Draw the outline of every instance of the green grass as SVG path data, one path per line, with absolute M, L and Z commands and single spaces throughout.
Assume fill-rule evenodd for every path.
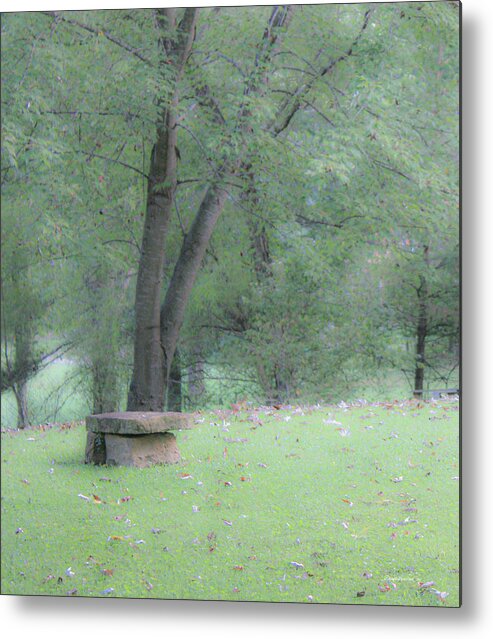
M 409 402 L 341 408 L 333 407 L 252 411 L 235 415 L 225 412 L 201 414 L 195 430 L 176 433 L 183 460 L 179 464 L 145 469 L 87 466 L 82 463 L 86 429 L 79 423 L 68 429 L 38 429 L 2 433 L 2 593 L 115 597 L 441 606 L 459 606 L 459 560 L 458 403 L 445 402 L 420 404 Z M 450 593 L 442 602 L 432 590 Z M 422 589 L 418 584 L 432 581 L 435 585 Z

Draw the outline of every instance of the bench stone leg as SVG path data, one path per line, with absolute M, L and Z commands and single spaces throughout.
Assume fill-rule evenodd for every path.
M 111 465 L 133 466 L 143 468 L 156 464 L 170 464 L 179 462 L 181 457 L 179 451 L 176 441 L 176 437 L 170 432 L 141 435 L 117 435 L 108 433 L 105 435 L 106 455 L 106 464 Z
M 106 463 L 106 454 L 105 433 L 97 433 L 89 430 L 87 433 L 85 456 L 85 463 L 91 463 L 97 465 L 102 465 Z

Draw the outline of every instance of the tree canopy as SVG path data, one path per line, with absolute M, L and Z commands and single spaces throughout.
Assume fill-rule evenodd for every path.
M 70 346 L 89 390 L 93 411 L 113 410 L 122 405 L 159 411 L 170 401 L 192 407 L 223 398 L 207 396 L 207 378 L 231 379 L 228 399 L 249 396 L 261 402 L 295 402 L 310 397 L 329 401 L 392 369 L 408 381 L 411 393 L 426 383 L 446 385 L 457 375 L 459 328 L 459 5 L 455 1 L 424 2 L 12 13 L 2 15 L 2 388 L 20 397 L 40 365 Z M 183 392 L 171 400 L 173 383 Z

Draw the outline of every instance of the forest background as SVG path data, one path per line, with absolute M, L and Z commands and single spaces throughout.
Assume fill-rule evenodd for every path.
M 332 403 L 359 397 L 379 399 L 416 395 L 429 388 L 459 387 L 459 8 L 454 2 L 261 7 L 19 13 L 2 16 L 2 425 L 24 427 L 33 423 L 79 419 L 88 413 L 121 409 L 190 410 L 238 404 Z

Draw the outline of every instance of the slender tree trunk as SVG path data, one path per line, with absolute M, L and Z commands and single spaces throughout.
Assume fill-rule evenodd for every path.
M 28 427 L 30 423 L 28 407 L 28 380 L 33 367 L 33 338 L 32 329 L 29 318 L 25 317 L 21 325 L 18 325 L 15 330 L 15 349 L 14 366 L 16 381 L 12 388 L 16 399 L 17 407 L 17 426 L 21 429 Z
M 192 407 L 199 407 L 205 392 L 205 384 L 204 365 L 202 360 L 200 351 L 195 350 L 194 353 L 196 360 L 192 365 L 188 367 L 187 373 L 188 377 L 188 396 Z
M 175 412 L 182 412 L 182 383 L 181 360 L 179 351 L 177 347 L 174 356 L 170 371 L 169 385 L 167 391 L 167 410 Z
M 90 372 L 91 376 L 92 398 L 93 414 L 98 414 L 117 411 L 119 407 L 119 378 L 114 363 L 115 354 L 106 353 L 107 361 L 96 361 L 91 363 L 91 368 Z
M 422 397 L 423 386 L 424 384 L 425 360 L 425 351 L 427 332 L 427 309 L 426 300 L 420 293 L 418 319 L 416 335 L 416 349 L 414 383 L 415 396 L 419 398 Z M 422 286 L 425 286 L 425 281 L 423 277 Z
M 169 108 L 163 107 L 157 129 L 157 141 L 153 149 L 148 184 L 146 210 L 136 289 L 135 310 L 134 363 L 127 404 L 128 410 L 162 411 L 164 405 L 165 387 L 163 356 L 160 340 L 160 302 L 165 254 L 165 241 L 172 212 L 177 182 L 177 154 L 176 147 L 177 133 L 176 110 L 179 100 L 179 85 L 193 42 L 197 9 L 185 9 L 184 17 L 176 28 L 176 9 L 158 9 L 158 21 L 162 34 L 159 41 L 162 49 L 163 63 L 169 65 L 175 72 L 174 87 Z M 173 28 L 176 32 L 173 41 L 168 37 Z
M 27 381 L 22 381 L 13 386 L 13 390 L 17 405 L 17 426 L 19 429 L 23 429 L 29 426 L 30 422 L 28 412 L 28 399 L 27 394 L 28 386 Z
M 422 275 L 420 278 L 420 285 L 417 289 L 418 305 L 418 318 L 416 330 L 416 346 L 414 384 L 414 396 L 418 398 L 422 398 L 424 385 L 425 361 L 425 352 L 428 327 L 428 289 L 426 277 Z M 424 246 L 424 254 L 425 264 L 428 264 L 429 246 Z
M 258 190 L 255 183 L 255 176 L 250 166 L 243 165 L 247 174 L 248 186 L 243 193 L 242 199 L 245 207 L 252 213 L 248 219 L 249 232 L 257 283 L 261 285 L 268 283 L 273 276 L 272 267 L 272 258 L 270 253 L 268 237 L 265 225 L 255 214 L 260 212 L 262 208 Z M 289 400 L 289 393 L 288 376 L 285 370 L 283 347 L 283 332 L 280 326 L 275 329 L 275 337 L 278 348 L 270 367 L 271 373 L 265 387 L 266 377 L 266 371 L 264 363 L 259 369 L 258 363 L 262 360 L 260 356 L 257 360 L 257 373 L 259 381 L 266 391 L 268 403 L 281 403 Z
M 204 257 L 211 236 L 217 221 L 222 211 L 227 195 L 225 188 L 220 182 L 209 187 L 202 201 L 195 219 L 183 243 L 161 310 L 161 344 L 164 356 L 164 366 L 165 380 L 169 380 L 171 366 L 189 298 Z

